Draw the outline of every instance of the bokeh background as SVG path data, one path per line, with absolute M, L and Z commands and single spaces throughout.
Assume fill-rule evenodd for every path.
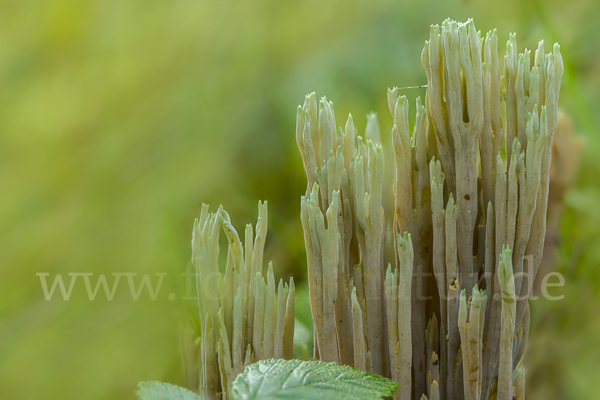
M 534 303 L 530 345 L 526 358 L 529 399 L 599 399 L 600 351 L 600 134 L 600 4 L 597 0 L 414 1 L 400 1 L 128 0 L 6 0 L 0 4 L 0 398 L 5 399 L 133 399 L 138 381 L 158 379 L 183 384 L 181 332 L 191 305 L 182 300 L 184 289 L 179 276 L 190 259 L 191 228 L 203 202 L 226 207 L 239 231 L 256 218 L 258 199 L 268 200 L 270 213 L 266 258 L 273 260 L 279 277 L 294 276 L 299 284 L 299 319 L 309 325 L 303 284 L 305 260 L 298 204 L 306 184 L 294 137 L 296 108 L 311 90 L 334 101 L 339 125 L 351 111 L 358 127 L 365 128 L 367 112 L 377 111 L 384 137 L 391 127 L 386 101 L 386 88 L 426 84 L 419 56 L 430 25 L 451 17 L 462 21 L 472 16 L 481 31 L 497 28 L 502 50 L 510 32 L 517 32 L 519 48 L 535 48 L 539 39 L 559 42 L 566 65 L 560 104 L 574 121 L 576 131 L 585 140 L 575 184 L 568 193 L 560 231 L 556 269 L 565 275 L 564 301 Z M 80 280 L 67 302 L 58 295 L 46 302 L 36 272 L 55 274 L 78 272 L 105 273 L 131 272 L 141 274 L 167 273 L 155 302 L 144 295 L 134 302 L 123 278 L 112 302 L 101 293 L 91 302 Z M 414 89 L 407 96 L 424 95 L 424 90 Z

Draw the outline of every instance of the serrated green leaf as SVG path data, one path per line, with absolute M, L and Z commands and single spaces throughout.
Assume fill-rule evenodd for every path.
M 231 390 L 231 397 L 235 400 L 266 400 L 273 399 L 318 400 L 377 400 L 385 396 L 390 396 L 398 388 L 398 384 L 381 376 L 370 374 L 345 366 L 318 361 L 282 360 L 271 359 L 258 362 L 247 367 L 234 381 Z
M 203 400 L 203 398 L 185 388 L 170 384 L 158 381 L 148 381 L 146 382 L 141 382 L 137 393 L 139 400 Z

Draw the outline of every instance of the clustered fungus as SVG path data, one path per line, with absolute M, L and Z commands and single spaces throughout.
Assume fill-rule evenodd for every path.
M 543 40 L 533 54 L 528 50 L 518 54 L 515 35 L 509 36 L 502 70 L 496 31 L 482 35 L 471 20 L 463 24 L 447 19 L 441 26 L 433 25 L 421 56 L 427 79 L 425 102 L 417 99 L 414 129 L 409 128 L 409 103 L 399 88 L 388 89 L 388 102 L 393 121 L 390 153 L 382 146 L 375 117 L 370 117 L 364 137 L 358 134 L 350 115 L 343 129 L 336 126 L 333 103 L 310 93 L 297 111 L 296 139 L 308 181 L 307 191 L 301 199 L 301 217 L 306 248 L 310 304 L 314 327 L 314 359 L 347 365 L 390 378 L 400 385 L 393 399 L 470 400 L 524 398 L 524 369 L 520 363 L 528 337 L 530 314 L 528 299 L 542 256 L 546 227 L 552 142 L 558 116 L 557 107 L 563 64 L 557 43 L 547 55 Z M 227 397 L 226 387 L 248 362 L 268 358 L 291 358 L 294 321 L 294 284 L 276 287 L 270 266 L 266 283 L 262 277 L 262 256 L 267 226 L 266 204 L 259 204 L 259 219 L 254 236 L 251 225 L 247 226 L 244 247 L 222 208 L 212 215 L 205 206 L 194 228 L 193 259 L 198 275 L 198 296 L 201 324 L 201 388 L 207 398 Z M 218 232 L 222 226 L 229 241 L 225 275 L 218 274 Z M 393 157 L 394 183 L 385 180 L 386 153 Z M 218 276 L 218 290 L 202 290 L 211 275 Z
M 292 357 L 295 314 L 295 289 L 293 278 L 288 285 L 281 280 L 276 288 L 272 264 L 269 263 L 266 283 L 263 277 L 263 254 L 267 229 L 267 203 L 258 203 L 259 215 L 254 234 L 251 223 L 246 226 L 244 247 L 232 225 L 228 214 L 220 207 L 216 213 L 209 213 L 207 205 L 203 205 L 200 218 L 194 223 L 192 243 L 192 261 L 196 270 L 196 280 L 201 334 L 199 361 L 200 371 L 200 392 L 208 399 L 228 399 L 228 387 L 245 366 L 263 359 Z M 227 259 L 224 276 L 219 271 L 219 235 L 222 228 L 228 240 Z
M 518 54 L 515 35 L 509 36 L 501 74 L 496 31 L 481 35 L 471 20 L 463 24 L 448 20 L 440 26 L 433 26 L 421 56 L 428 81 L 424 105 L 417 99 L 415 129 L 409 130 L 409 104 L 398 88 L 388 90 L 388 103 L 393 119 L 392 139 L 395 173 L 393 210 L 386 210 L 384 172 L 384 150 L 368 127 L 364 138 L 358 135 L 350 115 L 344 129 L 336 129 L 332 102 L 322 99 L 318 107 L 314 94 L 309 94 L 297 114 L 296 137 L 308 180 L 308 189 L 301 201 L 317 359 L 349 365 L 391 378 L 400 384 L 395 399 L 502 399 L 523 398 L 524 369 L 520 366 L 530 321 L 528 298 L 541 259 L 545 234 L 552 138 L 557 121 L 557 104 L 563 66 L 558 44 L 546 55 L 543 41 L 539 43 L 532 63 L 530 50 Z M 390 258 L 386 248 L 392 244 L 394 250 Z

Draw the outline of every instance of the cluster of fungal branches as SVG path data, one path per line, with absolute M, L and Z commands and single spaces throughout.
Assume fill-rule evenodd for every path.
M 393 209 L 386 209 L 385 193 L 391 182 L 384 182 L 384 150 L 378 140 L 378 129 L 370 118 L 364 138 L 357 134 L 351 115 L 343 129 L 336 127 L 333 105 L 324 98 L 318 104 L 313 92 L 297 110 L 296 138 L 308 180 L 308 188 L 301 200 L 301 216 L 306 246 L 311 311 L 314 319 L 314 354 L 317 359 L 341 363 L 389 377 L 400 384 L 395 399 L 490 399 L 507 400 L 524 398 L 524 371 L 520 363 L 527 339 L 530 318 L 528 298 L 541 258 L 544 243 L 552 140 L 557 120 L 557 105 L 563 66 L 558 44 L 547 55 L 542 41 L 533 55 L 528 49 L 518 54 L 515 35 L 509 38 L 501 70 L 496 31 L 481 35 L 471 21 L 461 24 L 447 19 L 441 26 L 433 25 L 421 57 L 428 81 L 425 105 L 417 100 L 415 126 L 409 130 L 409 103 L 396 87 L 388 91 L 388 101 L 393 120 L 392 138 L 395 175 Z
M 237 375 L 248 365 L 259 360 L 274 358 L 290 359 L 292 355 L 294 326 L 295 290 L 293 279 L 287 285 L 281 279 L 276 287 L 272 264 L 269 263 L 266 282 L 263 276 L 263 255 L 267 230 L 267 203 L 258 203 L 259 215 L 255 233 L 251 224 L 246 225 L 244 245 L 233 227 L 228 214 L 220 207 L 216 213 L 210 213 L 207 205 L 203 205 L 200 218 L 195 221 L 192 242 L 192 261 L 195 268 L 200 326 L 200 392 L 208 399 L 229 399 L 228 388 Z M 228 244 L 227 256 L 224 276 L 219 270 L 219 238 L 221 229 L 225 233 Z

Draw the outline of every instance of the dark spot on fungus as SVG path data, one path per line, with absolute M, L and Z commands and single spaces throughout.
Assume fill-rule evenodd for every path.
M 467 193 L 464 197 L 464 199 L 468 201 L 469 199 L 470 201 L 470 197 Z

